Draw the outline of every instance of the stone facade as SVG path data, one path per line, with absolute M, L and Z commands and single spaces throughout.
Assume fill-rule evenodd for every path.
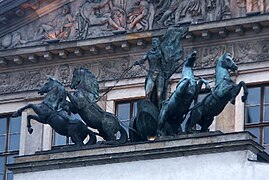
M 122 100 L 144 97 L 143 83 L 147 71 L 138 67 L 134 67 L 122 77 L 121 74 L 137 60 L 141 58 L 145 52 L 149 50 L 152 37 L 161 37 L 169 26 L 189 24 L 189 33 L 182 42 L 185 55 L 194 47 L 198 52 L 198 59 L 195 65 L 195 74 L 210 80 L 214 80 L 214 67 L 217 57 L 222 53 L 228 50 L 236 58 L 239 65 L 239 74 L 233 76 L 236 82 L 243 80 L 249 83 L 268 81 L 269 68 L 269 50 L 268 43 L 269 39 L 268 6 L 268 1 L 255 1 L 203 0 L 173 0 L 148 1 L 144 0 L 129 1 L 125 0 L 74 0 L 66 1 L 54 0 L 24 0 L 15 5 L 6 0 L 0 3 L 0 20 L 0 114 L 10 113 L 30 102 L 39 102 L 42 98 L 35 91 L 44 83 L 48 76 L 52 76 L 58 79 L 68 87 L 74 67 L 87 67 L 96 75 L 100 83 L 101 93 L 110 87 L 115 85 L 116 79 L 121 78 L 114 88 L 103 99 L 99 104 L 108 111 L 115 112 L 115 102 Z M 217 117 L 211 129 L 226 132 L 241 131 L 244 127 L 244 105 L 238 98 L 235 106 L 229 105 L 221 115 Z M 35 123 L 34 132 L 42 132 L 42 135 L 28 135 L 26 129 L 22 129 L 21 146 L 20 154 L 32 154 L 36 151 L 51 149 L 51 128 Z M 171 94 L 180 78 L 180 70 L 171 79 L 169 88 Z M 22 120 L 26 120 L 26 115 L 33 112 L 25 112 Z M 38 144 L 29 147 L 33 141 Z M 22 127 L 26 127 L 26 123 L 23 121 Z

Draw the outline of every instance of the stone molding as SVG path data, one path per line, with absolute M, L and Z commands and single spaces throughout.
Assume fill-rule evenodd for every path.
M 253 155 L 249 160 L 269 162 L 269 156 L 264 152 L 263 148 L 254 141 L 254 136 L 247 132 L 241 132 L 224 134 L 219 132 L 210 132 L 206 133 L 202 133 L 194 135 L 183 135 L 172 138 L 168 136 L 164 139 L 148 142 L 120 145 L 99 145 L 79 147 L 69 147 L 47 151 L 38 152 L 34 155 L 23 156 L 15 158 L 15 164 L 8 164 L 8 168 L 16 173 L 22 173 L 55 169 L 97 165 L 104 164 L 117 163 L 135 161 L 167 158 L 185 156 L 219 153 L 246 150 L 252 151 Z

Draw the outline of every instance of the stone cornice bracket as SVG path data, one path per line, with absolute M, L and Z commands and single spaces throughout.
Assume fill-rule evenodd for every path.
M 235 33 L 239 35 L 244 35 L 245 33 L 245 28 L 242 26 L 237 26 L 235 29 Z
M 224 28 L 220 29 L 218 32 L 219 36 L 223 38 L 227 37 L 228 33 L 228 31 Z
M 203 34 L 201 34 L 203 39 L 209 40 L 211 37 L 211 32 L 210 32 L 207 30 L 206 30 L 201 33 Z
M 53 54 L 50 52 L 45 52 L 44 55 L 43 55 L 46 60 L 52 60 L 53 58 Z
M 145 48 L 146 46 L 146 41 L 142 39 L 138 40 L 138 42 L 137 40 L 136 45 L 142 48 Z
M 7 60 L 3 58 L 0 58 L 0 66 L 7 66 Z
M 89 50 L 92 55 L 97 55 L 99 52 L 99 48 L 95 47 L 97 46 L 92 46 L 88 48 L 90 49 Z
M 123 41 L 121 44 L 121 48 L 124 50 L 129 50 L 130 48 L 130 43 L 126 42 L 128 41 Z
M 20 65 L 24 62 L 23 61 L 22 57 L 18 56 L 14 56 L 13 61 L 15 63 L 18 65 Z
M 254 30 L 256 33 L 260 33 L 262 30 L 262 26 L 258 23 L 256 23 L 252 25 L 253 32 Z
M 0 23 L 6 25 L 8 22 L 8 17 L 6 15 L 2 15 L 1 17 L 0 15 Z
M 64 59 L 68 58 L 68 52 L 66 50 L 62 50 L 60 51 L 59 52 L 59 56 Z
M 188 33 L 185 37 L 186 39 L 191 41 L 194 40 L 195 36 L 194 34 L 190 32 L 191 33 Z
M 79 57 L 83 55 L 84 53 L 83 49 L 79 48 L 75 48 L 74 53 L 75 55 Z
M 112 44 L 108 44 L 106 45 L 105 46 L 105 51 L 109 52 L 110 53 L 116 52 L 115 51 L 115 46 Z
M 28 60 L 33 63 L 36 63 L 37 61 L 37 56 L 35 54 L 31 54 L 28 56 Z

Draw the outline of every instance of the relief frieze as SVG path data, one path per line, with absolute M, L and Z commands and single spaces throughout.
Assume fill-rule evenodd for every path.
M 0 50 L 28 46 L 33 46 L 52 42 L 80 40 L 118 34 L 145 31 L 176 25 L 188 22 L 192 23 L 196 23 L 220 20 L 236 17 L 240 17 L 267 12 L 268 6 L 268 0 L 259 3 L 255 0 L 238 0 L 234 1 L 226 0 L 159 0 L 155 1 L 151 0 L 136 0 L 132 1 L 124 0 L 76 0 L 62 6 L 62 7 L 42 17 L 37 20 L 26 25 L 8 34 L 0 34 Z

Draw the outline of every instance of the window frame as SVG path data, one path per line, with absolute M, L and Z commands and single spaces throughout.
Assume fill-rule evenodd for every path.
M 0 157 L 4 157 L 4 162 L 3 171 L 4 169 L 2 176 L 3 174 L 3 180 L 7 180 L 8 179 L 8 175 L 11 174 L 13 175 L 13 173 L 9 173 L 11 172 L 7 169 L 6 164 L 11 163 L 9 162 L 8 162 L 10 157 L 14 156 L 19 155 L 20 148 L 21 134 L 22 116 L 20 116 L 20 125 L 19 132 L 11 133 L 11 127 L 12 113 L 3 113 L 5 114 L 0 114 L 0 119 L 5 119 L 6 123 L 5 132 L 5 144 L 4 151 L 2 152 L 0 152 Z M 10 150 L 10 143 L 11 135 L 15 135 L 13 134 L 19 134 L 19 140 L 18 149 L 14 150 Z
M 247 88 L 259 88 L 260 93 L 260 97 L 259 104 L 251 105 L 247 105 L 247 103 L 244 103 L 244 130 L 248 131 L 248 129 L 251 129 L 258 128 L 259 133 L 259 137 L 257 137 L 259 141 L 257 142 L 260 144 L 264 147 L 269 147 L 269 142 L 267 145 L 265 142 L 265 137 L 264 132 L 265 134 L 265 128 L 269 128 L 269 121 L 265 121 L 264 119 L 265 115 L 265 89 L 266 87 L 269 88 L 269 82 L 259 82 L 261 83 L 257 83 L 247 84 Z M 259 116 L 258 122 L 251 123 L 247 123 L 246 120 L 247 111 L 246 111 L 248 107 L 259 107 Z

